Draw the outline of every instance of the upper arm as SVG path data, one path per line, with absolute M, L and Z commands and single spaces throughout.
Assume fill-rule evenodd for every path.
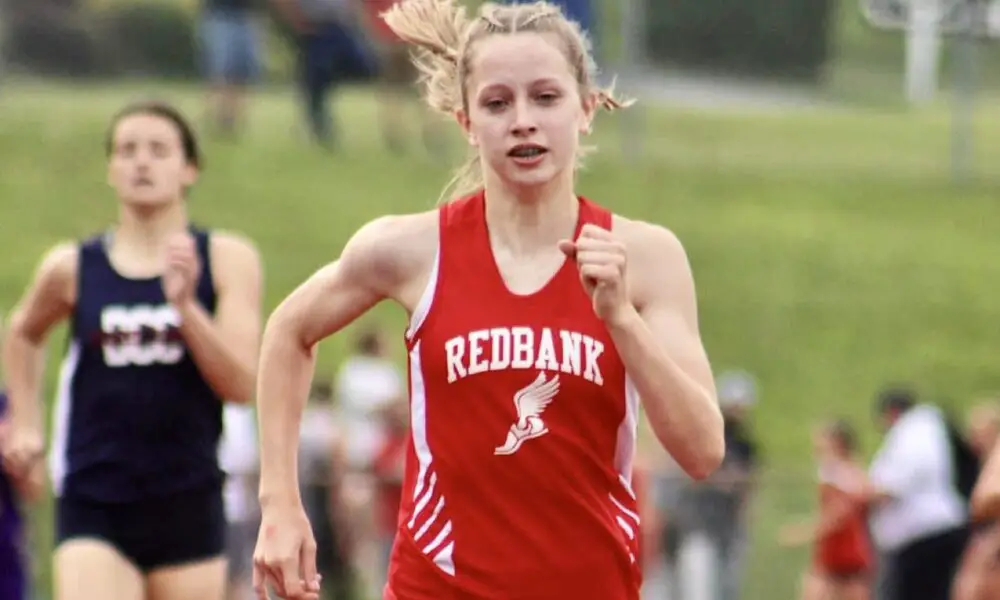
M 691 268 L 685 251 L 679 239 L 667 229 L 642 222 L 626 221 L 621 223 L 628 254 L 628 281 L 633 303 L 643 320 L 682 370 L 714 395 L 714 380 L 708 358 L 702 343 L 699 326 L 696 293 Z
M 217 233 L 211 237 L 211 260 L 212 276 L 215 283 L 217 299 L 215 314 L 215 322 L 220 334 L 234 351 L 243 355 L 243 359 L 256 363 L 261 328 L 263 275 L 262 260 L 256 247 L 247 239 L 227 233 Z
M 366 224 L 348 241 L 339 259 L 321 268 L 287 297 L 273 314 L 271 320 L 294 332 L 304 346 L 310 347 L 349 324 L 384 299 L 400 299 L 400 294 L 412 279 L 428 269 L 434 255 L 421 251 L 419 240 L 413 240 L 415 233 L 419 238 L 423 231 L 412 215 L 401 217 L 383 217 Z
M 35 343 L 41 343 L 52 328 L 71 314 L 76 302 L 76 285 L 78 265 L 78 247 L 72 243 L 65 243 L 56 246 L 47 253 L 36 270 L 33 279 L 16 307 L 10 316 L 9 329 L 10 333 L 22 336 Z

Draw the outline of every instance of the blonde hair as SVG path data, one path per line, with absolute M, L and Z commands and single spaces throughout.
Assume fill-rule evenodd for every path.
M 528 4 L 499 5 L 489 1 L 480 7 L 475 18 L 469 18 L 465 7 L 457 6 L 455 0 L 402 0 L 381 15 L 387 25 L 403 40 L 414 46 L 412 60 L 420 74 L 426 101 L 432 109 L 450 116 L 460 109 L 467 110 L 466 83 L 470 71 L 471 49 L 474 43 L 490 36 L 529 32 L 553 34 L 563 42 L 565 54 L 578 84 L 581 97 L 596 96 L 599 107 L 611 111 L 630 106 L 634 101 L 616 98 L 612 87 L 601 89 L 596 84 L 598 70 L 592 55 L 591 43 L 578 24 L 566 18 L 559 8 L 545 1 L 538 1 Z M 457 172 L 442 192 L 441 200 L 467 195 L 483 186 L 483 178 L 479 155 L 474 153 Z M 585 149 L 580 150 L 577 167 Z

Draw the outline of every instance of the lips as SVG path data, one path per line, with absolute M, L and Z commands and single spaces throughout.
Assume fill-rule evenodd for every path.
M 511 149 L 507 154 L 509 157 L 523 159 L 529 159 L 536 158 L 544 154 L 548 151 L 545 147 L 535 144 L 519 144 Z

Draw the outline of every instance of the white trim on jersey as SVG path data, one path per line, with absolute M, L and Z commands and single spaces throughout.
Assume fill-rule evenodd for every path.
M 439 275 L 441 252 L 440 243 L 435 253 L 433 265 L 428 280 L 427 284 L 419 300 L 412 313 L 409 326 L 406 332 L 406 336 L 407 340 L 412 341 L 429 314 L 432 306 L 437 286 Z
M 52 428 L 52 441 L 48 459 L 48 463 L 53 493 L 58 498 L 61 494 L 64 481 L 68 468 L 68 441 L 72 403 L 72 385 L 79 363 L 81 351 L 78 340 L 73 340 L 62 363 L 59 376 Z
M 437 486 L 437 475 L 433 468 L 433 459 L 427 438 L 426 420 L 427 402 L 420 352 L 419 340 L 409 353 L 411 409 L 411 425 L 412 437 L 419 468 L 413 495 L 414 507 L 407 526 L 422 553 L 432 558 L 435 565 L 445 573 L 452 576 L 456 575 L 453 557 L 455 544 L 452 534 L 452 521 L 444 514 L 445 523 L 440 528 L 436 527 L 446 508 L 446 499 Z M 422 545 L 421 539 L 432 530 L 438 531 L 428 543 Z M 436 495 L 437 500 L 432 511 L 425 511 Z M 436 281 L 436 267 L 434 271 L 431 281 Z

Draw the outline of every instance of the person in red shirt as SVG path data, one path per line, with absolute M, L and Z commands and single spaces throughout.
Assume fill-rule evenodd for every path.
M 866 600 L 870 597 L 873 555 L 867 529 L 866 498 L 867 485 L 865 471 L 856 458 L 856 438 L 853 428 L 845 421 L 839 420 L 822 426 L 814 436 L 815 451 L 819 462 L 819 520 L 814 524 L 797 524 L 785 528 L 782 533 L 783 543 L 788 546 L 810 543 L 814 548 L 812 566 L 804 578 L 803 600 Z
M 404 0 L 387 13 L 386 21 L 402 39 L 419 47 L 414 59 L 425 78 L 429 105 L 457 119 L 476 157 L 447 190 L 448 202 L 433 211 L 375 219 L 355 234 L 338 258 L 294 291 L 271 316 L 264 337 L 257 397 L 261 431 L 261 529 L 254 561 L 259 595 L 272 586 L 282 598 L 314 598 L 318 592 L 310 527 L 295 494 L 295 445 L 302 405 L 314 368 L 314 346 L 387 299 L 407 310 L 410 418 L 403 497 L 384 600 L 432 600 L 458 598 L 638 600 L 641 578 L 638 556 L 640 522 L 632 477 L 640 405 L 656 438 L 691 477 L 702 480 L 717 468 L 725 452 L 723 421 L 715 394 L 712 370 L 700 338 L 693 278 L 685 251 L 675 235 L 663 227 L 622 217 L 575 192 L 581 135 L 589 131 L 598 108 L 617 109 L 628 105 L 596 86 L 595 67 L 582 31 L 551 4 L 485 5 L 472 17 L 452 0 Z

